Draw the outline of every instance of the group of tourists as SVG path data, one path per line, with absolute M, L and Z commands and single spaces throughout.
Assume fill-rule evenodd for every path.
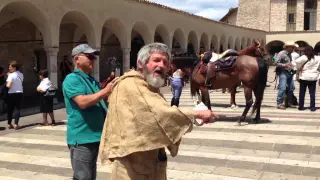
M 13 129 L 17 130 L 20 129 L 19 122 L 21 114 L 21 102 L 23 99 L 23 88 L 24 76 L 21 71 L 21 66 L 19 62 L 15 61 L 11 61 L 8 68 L 9 72 L 5 73 L 4 67 L 0 67 L 0 103 L 2 109 L 7 108 L 7 115 L 8 129 Z M 55 125 L 55 121 L 53 111 L 53 96 L 47 96 L 48 89 L 52 88 L 52 84 L 48 77 L 48 70 L 41 70 L 39 74 L 39 78 L 41 81 L 39 85 L 36 90 L 40 95 L 40 112 L 43 113 L 43 123 L 39 123 L 42 125 L 49 125 L 47 119 L 47 114 L 49 114 L 53 123 L 50 124 Z M 11 123 L 14 118 L 14 124 Z
M 293 100 L 295 87 L 294 82 L 298 82 L 300 85 L 299 93 L 298 110 L 305 110 L 304 101 L 305 103 L 305 98 L 306 88 L 308 88 L 310 96 L 310 111 L 316 111 L 315 98 L 317 82 L 320 78 L 320 56 L 316 55 L 312 47 L 308 46 L 304 47 L 304 50 L 299 49 L 299 47 L 296 43 L 292 42 L 288 42 L 283 46 L 284 50 L 280 52 L 274 57 L 274 61 L 276 65 L 276 72 L 279 79 L 279 89 L 277 99 L 277 108 L 283 110 L 287 108 L 284 101 L 285 94 L 289 102 L 287 106 L 293 106 Z

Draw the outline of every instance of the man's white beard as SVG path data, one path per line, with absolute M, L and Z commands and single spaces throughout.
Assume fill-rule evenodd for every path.
M 154 72 L 148 73 L 147 70 L 146 68 L 143 74 L 144 74 L 144 77 L 149 85 L 155 88 L 159 88 L 164 86 L 165 82 L 165 79 L 161 77 L 153 77 Z

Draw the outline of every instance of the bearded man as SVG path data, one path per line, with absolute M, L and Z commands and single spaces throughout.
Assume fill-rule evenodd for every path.
M 103 134 L 100 146 L 100 155 L 103 164 L 107 160 L 113 161 L 112 180 L 166 180 L 166 173 L 167 157 L 165 151 L 166 146 L 173 157 L 176 156 L 181 138 L 185 133 L 190 132 L 196 119 L 201 119 L 206 123 L 218 116 L 209 110 L 198 111 L 181 109 L 175 106 L 171 107 L 160 92 L 159 88 L 163 86 L 165 82 L 165 76 L 168 71 L 171 58 L 171 54 L 167 46 L 161 43 L 153 43 L 144 46 L 138 53 L 137 66 L 137 71 L 133 70 L 125 74 L 117 80 L 113 86 L 113 91 L 109 98 L 109 109 L 107 119 L 104 125 Z

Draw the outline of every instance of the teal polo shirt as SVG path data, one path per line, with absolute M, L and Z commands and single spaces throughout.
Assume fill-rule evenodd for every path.
M 67 75 L 63 83 L 63 89 L 64 99 L 66 107 L 67 117 L 67 143 L 71 145 L 92 143 L 96 142 L 100 142 L 100 140 L 107 110 L 104 100 L 102 100 L 97 104 L 86 109 L 80 109 L 79 107 L 72 98 L 79 95 L 88 95 L 93 94 L 101 90 L 98 82 L 92 77 L 77 69 L 75 69 L 74 72 Z M 82 77 L 77 74 L 78 72 Z

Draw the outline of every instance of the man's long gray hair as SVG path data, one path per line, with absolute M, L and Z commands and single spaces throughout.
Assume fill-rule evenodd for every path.
M 153 53 L 166 53 L 168 57 L 169 63 L 171 60 L 171 53 L 167 45 L 166 45 L 162 43 L 150 43 L 152 44 L 148 44 L 142 47 L 138 53 L 137 64 L 138 67 L 138 63 L 140 60 L 141 65 L 145 66 L 147 63 L 150 57 Z

